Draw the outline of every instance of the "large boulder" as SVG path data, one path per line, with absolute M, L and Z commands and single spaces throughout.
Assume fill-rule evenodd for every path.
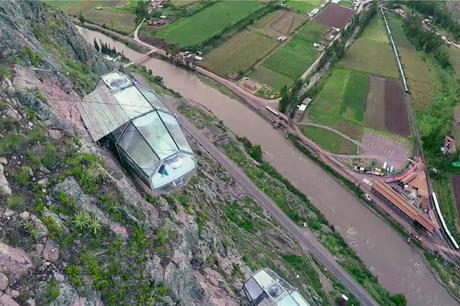
M 17 279 L 27 272 L 31 268 L 33 264 L 31 256 L 21 248 L 15 248 L 8 245 L 0 241 L 0 272 L 1 272 L 7 275 L 12 279 Z

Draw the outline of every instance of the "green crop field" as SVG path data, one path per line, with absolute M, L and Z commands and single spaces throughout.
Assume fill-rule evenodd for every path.
M 359 140 L 362 133 L 363 121 L 369 84 L 369 75 L 348 69 L 336 68 L 328 76 L 322 89 L 309 108 L 308 115 L 313 122 L 326 125 L 336 129 L 353 138 Z
M 300 129 L 303 134 L 317 144 L 322 148 L 332 153 L 337 154 L 345 154 L 350 155 L 357 154 L 358 149 L 357 145 L 339 135 L 339 134 L 333 132 L 322 128 L 311 126 L 300 126 Z
M 348 80 L 340 110 L 340 113 L 347 118 L 362 122 L 364 118 L 364 114 L 366 109 L 366 102 L 368 93 L 369 83 L 369 77 L 367 74 L 356 72 L 352 72 Z
M 460 77 L 460 51 L 459 49 L 454 47 L 449 47 L 451 48 L 446 48 L 447 52 L 448 52 L 451 63 L 456 72 L 458 77 Z
M 276 91 L 280 91 L 283 86 L 289 86 L 294 80 L 286 76 L 273 71 L 262 66 L 258 66 L 249 76 L 251 78 L 262 84 L 265 84 L 271 87 Z
M 156 35 L 169 42 L 174 43 L 182 47 L 187 47 L 201 44 L 212 37 L 221 33 L 227 28 L 235 24 L 264 6 L 260 1 L 252 0 L 254 1 L 224 1 L 218 2 L 206 8 L 191 16 L 182 18 L 171 24 L 159 30 Z
M 46 3 L 59 8 L 68 14 L 73 15 L 83 14 L 85 19 L 92 23 L 97 24 L 122 33 L 130 33 L 136 28 L 135 19 L 136 17 L 134 13 L 137 4 L 137 0 L 70 0 L 66 1 L 60 0 L 42 0 Z
M 80 13 L 84 13 L 94 8 L 98 7 L 105 8 L 122 9 L 122 10 L 126 7 L 132 7 L 137 0 L 41 0 L 45 3 L 58 8 L 71 15 L 76 15 Z
M 326 28 L 314 22 L 310 22 L 305 25 L 296 33 L 294 37 L 275 52 L 262 63 L 264 67 L 284 75 L 290 78 L 295 79 L 299 78 L 305 71 L 315 60 L 319 54 L 313 46 L 313 43 L 319 41 Z
M 119 32 L 126 33 L 130 33 L 135 30 L 136 25 L 135 21 L 136 17 L 134 14 L 122 12 L 113 11 L 109 9 L 103 8 L 100 10 L 93 8 L 83 14 L 84 18 L 91 22 Z
M 199 1 L 200 0 L 171 0 L 171 4 L 174 6 L 179 7 L 184 7 L 190 5 Z
M 314 9 L 319 7 L 322 2 L 321 0 L 289 0 L 285 2 L 287 6 L 291 7 L 296 10 L 305 13 L 307 13 Z
M 384 26 L 382 18 L 379 15 L 374 17 L 368 26 L 367 26 L 359 39 L 355 41 L 339 64 L 340 66 L 381 76 L 390 77 L 397 79 L 399 77 L 394 57 Z
M 415 110 L 417 111 L 425 109 L 431 105 L 435 94 L 434 75 L 432 69 L 423 59 L 423 53 L 415 49 L 408 40 L 402 28 L 402 21 L 397 17 L 391 14 L 386 14 L 387 18 L 394 36 L 395 42 L 399 52 L 406 76 L 409 89 L 411 93 L 412 102 Z
M 300 78 L 310 65 L 315 61 L 319 54 L 313 46 L 313 43 L 319 41 L 326 28 L 313 21 L 306 24 L 288 41 L 261 63 L 250 76 L 250 77 L 260 83 L 266 84 L 274 89 L 279 91 L 282 86 L 291 84 L 296 79 Z
M 245 30 L 232 37 L 224 43 L 207 54 L 200 65 L 222 76 L 227 76 L 230 74 L 235 74 L 246 71 L 250 67 L 267 54 L 278 45 L 276 40 L 255 32 Z

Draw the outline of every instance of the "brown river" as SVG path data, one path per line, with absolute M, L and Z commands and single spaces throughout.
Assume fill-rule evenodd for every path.
M 277 130 L 242 103 L 223 94 L 198 78 L 195 74 L 158 59 L 152 58 L 142 63 L 157 75 L 162 76 L 166 86 L 211 110 L 231 130 L 237 135 L 247 137 L 252 143 L 261 145 L 265 155 L 265 159 L 296 187 L 307 195 L 312 202 L 338 230 L 347 242 L 357 253 L 373 274 L 377 276 L 380 283 L 392 293 L 401 292 L 407 297 L 409 305 L 434 305 L 445 306 L 458 304 L 435 278 L 418 252 L 411 247 L 401 236 L 343 187 L 312 161 L 305 157 L 287 141 L 283 134 Z M 108 43 L 131 60 L 139 59 L 143 55 L 98 32 L 79 28 L 82 35 L 92 45 L 95 38 Z

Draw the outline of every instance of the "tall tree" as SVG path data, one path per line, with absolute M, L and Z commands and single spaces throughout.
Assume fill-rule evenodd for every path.
M 283 86 L 280 91 L 281 98 L 280 100 L 279 107 L 279 111 L 283 113 L 285 113 L 287 110 L 289 103 L 290 98 L 289 95 L 289 91 L 287 87 L 288 86 Z
M 94 39 L 94 46 L 97 52 L 100 52 L 100 48 L 98 43 L 97 42 L 95 37 Z
M 135 10 L 136 18 L 136 23 L 138 23 L 144 18 L 148 17 L 149 12 L 148 11 L 149 1 L 145 0 L 141 0 L 137 2 L 137 6 Z

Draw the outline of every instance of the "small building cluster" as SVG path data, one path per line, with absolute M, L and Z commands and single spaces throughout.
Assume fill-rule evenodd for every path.
M 401 211 L 407 217 L 411 220 L 416 222 L 427 231 L 432 233 L 437 226 L 430 218 L 427 213 L 430 211 L 430 200 L 427 180 L 425 172 L 425 167 L 423 161 L 420 159 L 414 163 L 408 171 L 398 176 L 388 178 L 384 181 L 374 181 L 372 189 Z
M 441 151 L 444 155 L 448 155 L 455 154 L 457 150 L 456 148 L 456 144 L 454 138 L 449 136 L 445 136 L 444 143 L 445 144 L 441 147 Z
M 102 76 L 94 91 L 89 94 L 78 105 L 81 116 L 93 140 L 98 141 L 106 137 L 113 141 L 122 162 L 148 186 L 154 191 L 168 191 L 185 183 L 186 179 L 190 177 L 196 167 L 196 161 L 192 150 L 185 137 L 177 120 L 160 101 L 154 91 L 144 87 L 120 72 L 113 72 Z

